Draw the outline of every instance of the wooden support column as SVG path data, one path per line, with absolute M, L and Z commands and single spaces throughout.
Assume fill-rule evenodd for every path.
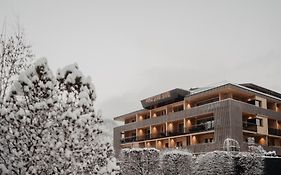
M 186 119 L 184 117 L 184 133 L 186 133 Z

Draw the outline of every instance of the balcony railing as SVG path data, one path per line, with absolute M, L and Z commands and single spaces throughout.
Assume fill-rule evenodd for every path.
M 256 123 L 247 122 L 243 122 L 243 130 L 252 131 L 253 132 L 257 132 L 257 127 Z
M 214 120 L 210 121 L 196 125 L 191 126 L 190 128 L 186 128 L 186 133 L 191 133 L 202 132 L 212 130 L 214 129 L 214 121 L 212 121 Z
M 270 135 L 274 135 L 281 136 L 281 130 L 273 128 L 268 128 L 268 132 Z
M 136 139 L 137 137 L 136 136 L 132 136 L 130 137 L 122 138 L 121 141 L 121 143 L 125 143 L 134 142 L 138 139 Z
M 183 128 L 179 128 L 175 131 L 171 132 L 162 132 L 155 134 L 147 134 L 143 136 L 137 136 L 139 137 L 134 136 L 132 137 L 128 137 L 121 139 L 121 143 L 126 143 L 138 141 L 142 141 L 152 139 L 163 138 L 172 136 L 176 136 L 193 133 L 197 133 L 207 131 L 214 130 L 214 121 L 210 121 L 203 123 L 189 127 Z

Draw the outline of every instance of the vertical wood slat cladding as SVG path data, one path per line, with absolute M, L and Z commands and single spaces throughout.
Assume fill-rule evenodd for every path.
M 230 128 L 230 138 L 234 139 L 238 141 L 239 141 L 240 145 L 243 143 L 243 134 L 242 129 L 243 131 L 242 116 L 242 112 L 241 108 L 233 103 L 233 101 L 229 101 L 230 105 L 229 106 L 229 110 Z

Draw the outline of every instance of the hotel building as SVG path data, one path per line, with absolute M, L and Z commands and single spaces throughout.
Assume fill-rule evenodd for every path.
M 136 148 L 153 147 L 159 149 L 183 147 L 195 153 L 206 152 L 216 150 L 222 150 L 224 139 L 229 138 L 236 139 L 239 143 L 241 151 L 246 151 L 248 148 L 247 138 L 254 138 L 255 143 L 261 145 L 266 150 L 272 150 L 276 151 L 278 155 L 281 155 L 281 94 L 273 91 L 250 83 L 246 84 L 233 84 L 229 83 L 211 88 L 195 88 L 188 90 L 176 89 L 145 99 L 141 101 L 143 109 L 113 118 L 115 120 L 125 122 L 122 126 L 114 128 L 114 148 L 117 156 L 122 148 Z

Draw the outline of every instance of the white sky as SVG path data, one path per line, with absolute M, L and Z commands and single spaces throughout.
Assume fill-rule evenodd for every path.
M 94 1 L 79 0 L 75 1 L 65 0 L 0 0 L 0 25 L 6 19 L 7 23 L 15 24 L 17 17 L 25 29 L 28 41 L 32 44 L 34 52 L 37 57 L 47 57 L 50 67 L 56 72 L 57 68 L 77 62 L 84 74 L 91 76 L 96 87 L 97 95 L 97 108 L 102 110 L 104 117 L 109 118 L 141 108 L 140 101 L 142 99 L 177 87 L 187 89 L 191 87 L 206 86 L 226 81 L 230 81 L 235 83 L 252 82 L 270 89 L 281 92 L 281 4 L 280 0 L 273 1 L 247 0 L 223 1 L 197 0 L 192 1 L 146 0 L 110 1 L 106 0 Z

